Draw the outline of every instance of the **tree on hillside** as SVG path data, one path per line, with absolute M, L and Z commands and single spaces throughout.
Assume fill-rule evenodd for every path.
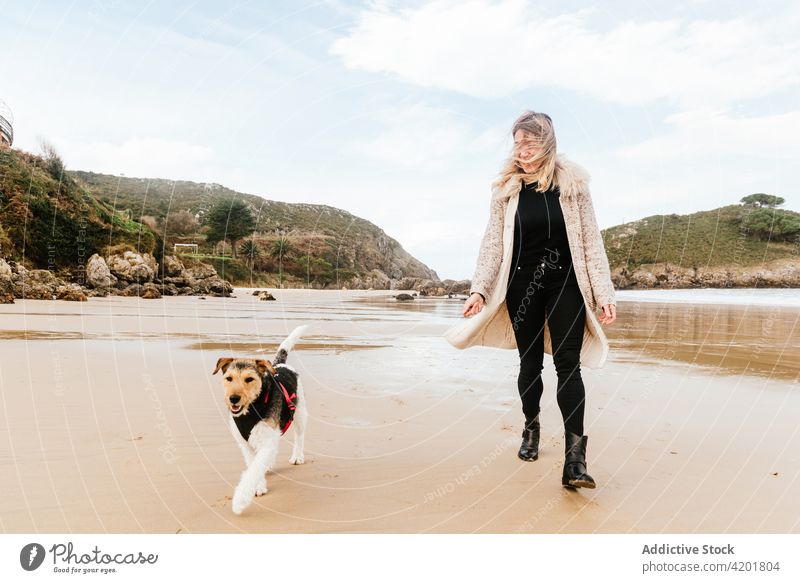
M 272 243 L 269 253 L 273 258 L 280 259 L 287 256 L 294 250 L 294 246 L 292 244 L 289 240 L 282 237 L 283 238 L 278 239 Z
M 253 232 L 256 226 L 256 219 L 248 205 L 242 201 L 235 200 L 229 203 L 223 201 L 215 205 L 204 217 L 204 223 L 210 227 L 206 236 L 209 243 L 216 243 L 220 241 L 229 241 L 236 258 L 236 242 Z
M 184 209 L 176 212 L 170 213 L 166 219 L 166 227 L 165 231 L 167 236 L 177 236 L 188 235 L 197 232 L 199 224 L 194 214 L 189 211 Z
M 139 222 L 147 226 L 152 230 L 156 232 L 158 231 L 158 219 L 151 215 L 143 215 L 139 217 Z
M 52 143 L 42 138 L 41 137 L 39 142 L 41 153 L 45 163 L 44 168 L 55 180 L 62 181 L 64 177 L 64 173 L 66 169 L 63 160 Z
M 784 203 L 785 199 L 781 197 L 762 193 L 756 193 L 744 197 L 739 201 L 747 205 L 762 208 L 774 208 Z
M 303 255 L 298 260 L 298 264 L 306 271 L 306 277 L 324 284 L 330 283 L 333 279 L 332 275 L 333 269 L 331 263 L 323 259 L 314 257 L 307 255 Z
M 800 219 L 795 213 L 791 213 L 778 209 L 774 210 L 760 209 L 754 211 L 747 216 L 745 220 L 744 225 L 751 233 L 761 240 L 770 240 L 774 241 L 789 240 L 800 233 Z
M 258 244 L 251 238 L 246 240 L 240 247 L 239 252 L 245 257 L 246 263 L 251 270 L 253 270 L 255 262 L 261 254 L 261 250 Z
M 279 270 L 279 280 L 282 284 L 283 280 L 282 273 L 282 268 L 283 258 L 287 256 L 293 249 L 293 245 L 281 234 L 281 238 L 276 240 L 271 246 L 269 250 L 269 256 L 278 260 Z

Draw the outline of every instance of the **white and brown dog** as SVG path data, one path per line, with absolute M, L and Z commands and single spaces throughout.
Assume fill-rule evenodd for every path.
M 250 505 L 254 496 L 261 496 L 268 491 L 265 473 L 274 467 L 280 438 L 290 425 L 294 425 L 294 438 L 293 451 L 289 461 L 293 464 L 304 464 L 304 436 L 308 414 L 304 393 L 297 371 L 286 363 L 288 354 L 309 326 L 299 326 L 279 345 L 273 365 L 269 360 L 220 357 L 212 374 L 222 371 L 226 405 L 231 413 L 229 427 L 244 456 L 246 467 L 234 492 L 232 503 L 232 512 L 239 514 Z

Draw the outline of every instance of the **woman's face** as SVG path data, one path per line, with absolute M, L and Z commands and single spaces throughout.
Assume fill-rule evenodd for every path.
M 541 145 L 533 134 L 532 134 L 521 129 L 516 131 L 514 138 L 514 154 L 519 158 L 530 159 L 537 155 L 541 149 Z M 538 165 L 539 161 L 525 163 L 519 162 L 520 165 L 526 173 L 530 173 L 534 171 Z

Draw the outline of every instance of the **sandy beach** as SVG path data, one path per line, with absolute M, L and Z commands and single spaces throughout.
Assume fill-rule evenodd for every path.
M 522 419 L 516 385 L 519 360 L 516 351 L 485 348 L 455 350 L 440 335 L 460 317 L 461 300 L 424 298 L 400 305 L 389 297 L 398 291 L 271 290 L 279 301 L 262 303 L 243 287 L 231 298 L 166 297 L 156 300 L 111 296 L 82 302 L 22 300 L 0 308 L 2 415 L 0 419 L 0 530 L 5 533 L 473 532 L 494 533 L 800 533 L 800 457 L 798 419 L 800 413 L 798 308 L 686 305 L 619 299 L 617 323 L 606 329 L 612 344 L 608 363 L 600 370 L 584 369 L 588 469 L 599 487 L 572 491 L 562 488 L 563 427 L 555 396 L 555 374 L 550 356 L 545 356 L 541 455 L 534 464 L 516 458 Z M 310 411 L 304 466 L 289 465 L 291 430 L 283 441 L 276 471 L 268 476 L 270 490 L 239 517 L 230 512 L 230 498 L 244 462 L 229 432 L 219 376 L 210 375 L 219 356 L 269 357 L 286 334 L 301 323 L 314 327 L 288 359 L 302 374 Z

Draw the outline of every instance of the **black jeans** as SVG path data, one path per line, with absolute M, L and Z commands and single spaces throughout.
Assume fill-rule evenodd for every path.
M 553 359 L 557 374 L 557 401 L 563 417 L 565 429 L 579 435 L 583 435 L 585 390 L 580 371 L 580 356 L 586 315 L 584 301 L 573 270 L 571 258 L 555 249 L 547 249 L 543 255 L 537 258 L 535 263 L 512 265 L 505 301 L 516 339 L 520 358 L 518 386 L 526 422 L 530 422 L 539 412 L 543 386 L 541 375 L 543 367 L 545 317 L 549 327 L 553 351 Z

